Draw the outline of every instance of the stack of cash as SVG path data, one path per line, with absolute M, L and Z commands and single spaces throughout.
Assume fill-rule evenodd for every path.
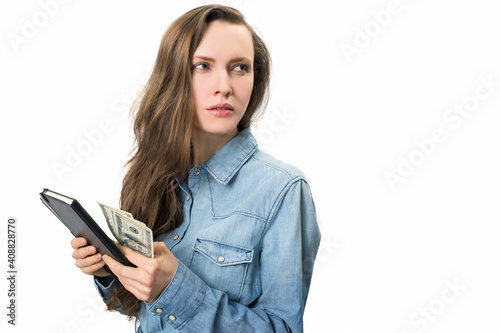
M 128 212 L 118 209 L 109 206 L 98 202 L 98 203 L 102 210 L 108 224 L 110 230 L 120 244 L 129 248 L 147 257 L 154 258 L 153 239 L 153 233 L 151 229 L 147 227 L 144 223 L 134 219 L 132 215 Z

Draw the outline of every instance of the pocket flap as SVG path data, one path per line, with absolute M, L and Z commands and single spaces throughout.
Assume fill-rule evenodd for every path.
M 195 243 L 192 249 L 203 255 L 211 261 L 217 265 L 222 266 L 233 265 L 243 263 L 248 263 L 252 262 L 253 256 L 253 249 L 247 249 L 233 246 L 225 244 L 215 241 L 205 239 L 197 238 Z

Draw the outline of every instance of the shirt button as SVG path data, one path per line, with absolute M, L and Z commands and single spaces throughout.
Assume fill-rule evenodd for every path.
M 175 235 L 173 238 L 173 240 L 177 240 L 179 237 L 179 235 Z
M 176 320 L 176 316 L 172 314 L 168 316 L 168 319 L 171 321 L 175 321 Z
M 223 261 L 224 263 L 225 259 L 223 256 L 218 256 L 217 259 L 217 261 L 222 263 Z
M 156 313 L 162 313 L 163 311 L 163 309 L 162 308 L 158 308 L 154 311 L 156 311 Z
M 186 200 L 189 201 L 191 197 L 189 196 L 191 195 L 187 195 Z
M 150 313 L 154 316 L 157 314 L 154 312 Z
M 199 169 L 195 169 L 194 171 L 197 176 L 200 172 L 200 170 Z

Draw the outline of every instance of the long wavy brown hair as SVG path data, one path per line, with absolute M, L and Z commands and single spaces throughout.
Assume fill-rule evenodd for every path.
M 192 136 L 194 124 L 195 108 L 191 87 L 192 67 L 192 57 L 204 34 L 209 23 L 216 20 L 246 26 L 252 34 L 254 50 L 254 84 L 247 110 L 237 126 L 239 131 L 249 127 L 252 121 L 256 119 L 259 110 L 264 109 L 268 102 L 271 59 L 268 51 L 263 41 L 246 21 L 239 11 L 230 7 L 219 5 L 208 5 L 193 9 L 179 17 L 168 27 L 163 36 L 152 73 L 143 90 L 132 106 L 131 113 L 134 120 L 133 126 L 135 141 L 132 156 L 126 165 L 128 169 L 122 184 L 120 207 L 151 228 L 155 236 L 172 231 L 183 222 L 183 209 L 175 190 L 193 166 Z M 113 283 L 111 290 L 111 294 L 107 301 L 108 310 L 120 309 L 130 318 L 138 316 L 141 303 L 135 296 L 117 283 Z

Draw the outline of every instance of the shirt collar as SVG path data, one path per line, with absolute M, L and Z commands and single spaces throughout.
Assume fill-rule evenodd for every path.
M 211 157 L 207 161 L 202 164 L 211 175 L 219 182 L 226 185 L 249 158 L 250 158 L 257 149 L 258 145 L 251 132 L 250 127 L 242 131 L 227 143 Z

